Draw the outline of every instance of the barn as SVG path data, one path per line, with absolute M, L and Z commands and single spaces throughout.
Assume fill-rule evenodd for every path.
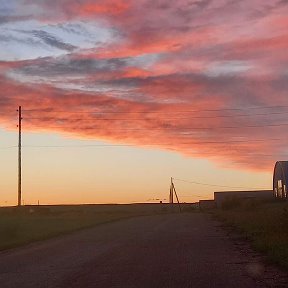
M 288 178 L 288 161 L 277 161 L 274 168 L 273 183 L 273 188 L 274 196 L 278 198 L 287 198 L 288 196 L 287 190 Z

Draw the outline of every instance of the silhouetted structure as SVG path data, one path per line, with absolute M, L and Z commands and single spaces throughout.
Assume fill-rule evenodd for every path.
M 173 178 L 171 177 L 170 191 L 169 194 L 169 203 L 173 205 L 174 203 L 174 194 L 175 194 L 177 201 L 179 209 L 180 213 L 181 211 L 181 207 L 178 196 L 176 191 L 175 186 L 173 182 Z
M 277 161 L 274 168 L 273 185 L 274 196 L 278 198 L 287 198 L 288 194 L 287 192 L 288 174 L 288 161 Z
M 214 200 L 200 200 L 199 202 L 199 206 L 200 210 L 207 210 L 212 209 L 216 207 L 216 204 Z
M 218 192 L 214 192 L 214 199 L 216 203 L 217 208 L 222 208 L 222 207 L 225 202 L 237 199 L 259 199 L 266 200 L 273 199 L 273 191 L 271 190 L 260 190 L 256 191 L 230 191 Z

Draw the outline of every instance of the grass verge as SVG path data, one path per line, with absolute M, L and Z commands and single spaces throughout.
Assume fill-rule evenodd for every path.
M 41 206 L 35 206 L 19 208 L 0 208 L 0 250 L 3 250 L 13 248 L 33 242 L 50 238 L 86 228 L 92 227 L 96 225 L 133 217 L 155 214 L 155 210 L 132 209 L 128 207 L 115 206 L 111 205 L 108 209 L 103 209 L 103 207 L 95 205 L 85 205 L 81 206 L 53 206 L 49 207 Z
M 271 202 L 264 202 L 252 200 L 248 201 L 238 201 L 238 204 L 234 201 L 231 205 L 227 204 L 223 210 L 215 210 L 212 214 L 222 221 L 227 225 L 234 228 L 252 242 L 253 247 L 257 250 L 266 254 L 271 262 L 278 264 L 287 270 L 288 268 L 288 206 L 287 202 L 279 202 L 275 201 Z

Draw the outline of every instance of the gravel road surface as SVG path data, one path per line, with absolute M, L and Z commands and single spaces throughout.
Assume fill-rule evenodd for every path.
M 99 287 L 104 288 L 117 287 L 130 288 L 134 287 L 141 288 L 178 288 L 185 287 L 210 288 L 217 287 L 222 288 L 229 287 L 246 288 L 269 287 L 261 280 L 266 268 L 259 261 L 259 259 L 243 253 L 227 235 L 217 222 L 211 220 L 203 214 L 189 213 L 185 214 L 176 214 L 140 217 L 98 226 L 94 228 L 42 242 L 32 244 L 28 246 L 0 253 L 0 288 L 6 288 L 47 287 L 51 288 L 76 287 L 82 288 Z

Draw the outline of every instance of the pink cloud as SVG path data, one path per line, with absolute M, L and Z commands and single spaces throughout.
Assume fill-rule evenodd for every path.
M 205 157 L 220 163 L 229 163 L 247 169 L 270 169 L 274 161 L 285 156 L 286 150 L 286 123 L 288 79 L 287 65 L 288 59 L 287 53 L 288 41 L 286 29 L 288 7 L 276 0 L 264 5 L 262 1 L 152 1 L 148 0 L 132 1 L 94 1 L 82 0 L 73 2 L 65 0 L 55 2 L 41 0 L 36 4 L 44 10 L 34 17 L 38 21 L 46 21 L 52 25 L 76 20 L 98 21 L 116 33 L 115 42 L 86 50 L 77 49 L 64 57 L 39 58 L 35 60 L 0 62 L 0 122 L 14 119 L 17 106 L 22 104 L 24 111 L 24 128 L 33 131 L 46 130 L 86 137 L 142 146 L 150 145 L 195 157 Z M 80 109 L 88 113 L 74 113 Z M 275 105 L 284 107 L 270 108 Z
M 148 145 L 178 152 L 189 156 L 210 158 L 216 161 L 231 160 L 241 166 L 256 169 L 269 169 L 278 153 L 282 152 L 286 146 L 285 138 L 281 141 L 257 141 L 263 139 L 267 139 L 267 134 L 271 138 L 279 138 L 283 127 L 268 127 L 262 130 L 261 125 L 270 121 L 269 117 L 262 116 L 257 119 L 253 115 L 245 117 L 236 116 L 244 112 L 231 110 L 228 117 L 221 118 L 222 112 L 205 112 L 205 110 L 215 110 L 227 107 L 229 96 L 224 97 L 212 95 L 208 95 L 206 100 L 194 98 L 192 103 L 145 103 L 114 98 L 104 94 L 74 93 L 47 86 L 33 86 L 21 85 L 2 78 L 1 83 L 3 94 L 1 105 L 1 121 L 10 120 L 16 117 L 15 109 L 18 105 L 22 105 L 24 110 L 24 130 L 55 131 L 86 137 L 109 140 L 113 142 L 132 144 L 145 147 Z M 174 90 L 170 91 L 168 98 L 177 97 L 181 88 L 186 84 L 186 89 L 193 89 L 188 82 L 165 79 L 167 91 L 178 83 Z M 157 99 L 162 99 L 163 88 L 159 89 L 162 85 L 158 83 L 149 83 L 150 88 L 149 93 L 154 93 Z M 259 129 L 247 128 L 254 125 L 260 125 Z M 76 111 L 85 110 L 84 114 L 72 113 Z M 95 115 L 95 106 L 100 113 Z M 198 90 L 205 89 L 204 85 Z M 109 114 L 104 112 L 118 112 Z M 233 126 L 240 127 L 233 130 Z M 61 112 L 65 106 L 65 112 Z

